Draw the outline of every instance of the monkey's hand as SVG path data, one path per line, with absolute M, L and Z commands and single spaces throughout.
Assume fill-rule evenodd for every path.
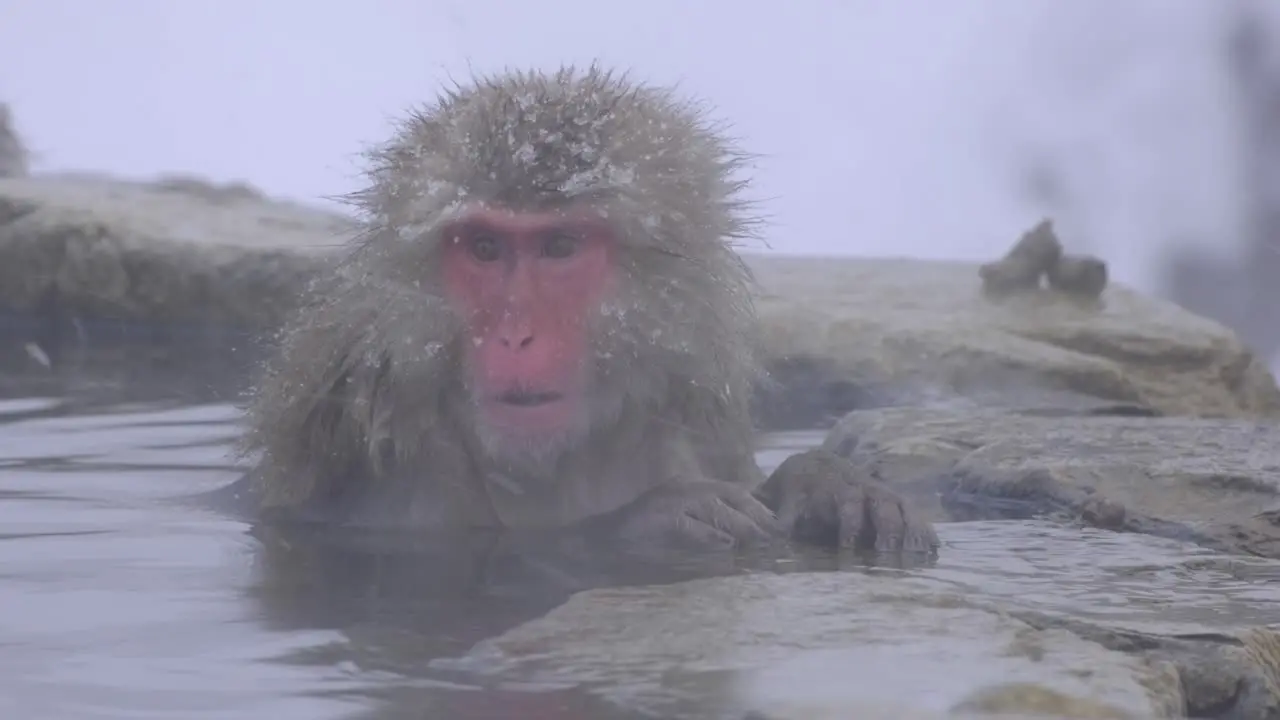
M 742 486 L 715 480 L 700 479 L 695 481 L 673 481 L 649 491 L 613 515 L 610 521 L 617 538 L 629 544 L 644 546 L 666 545 L 691 546 L 700 548 L 733 547 L 755 542 L 765 542 L 785 536 L 772 512 Z
M 935 553 L 939 545 L 939 540 L 930 522 L 913 510 L 903 498 L 853 463 L 827 450 L 815 449 L 793 455 L 783 461 L 756 493 L 765 505 L 775 512 L 785 532 L 794 540 L 834 548 L 850 548 L 867 551 L 899 551 Z

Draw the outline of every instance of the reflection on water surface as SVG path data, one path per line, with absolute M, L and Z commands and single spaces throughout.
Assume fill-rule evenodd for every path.
M 550 613 L 581 585 L 671 582 L 709 571 L 697 558 L 670 573 L 589 566 L 492 541 L 442 552 L 373 544 L 295 543 L 251 536 L 246 525 L 172 499 L 225 484 L 237 475 L 228 453 L 238 413 L 230 406 L 78 405 L 58 400 L 22 399 L 0 405 L 0 654 L 0 717 L 146 717 L 225 718 L 470 717 L 620 718 L 638 716 L 617 693 L 576 691 L 561 667 L 554 682 L 501 680 L 460 660 L 477 643 Z M 1153 538 L 1008 522 L 941 526 L 945 550 L 937 567 L 909 571 L 873 570 L 876 575 L 904 574 L 929 592 L 991 599 L 1154 631 L 1184 631 L 1280 621 L 1280 564 L 1246 558 L 1221 558 L 1207 551 Z M 728 676 L 710 673 L 669 682 L 665 691 L 687 695 L 679 706 L 691 712 L 721 696 Z M 832 567 L 832 558 L 815 557 L 809 563 L 718 559 L 711 572 L 738 573 Z M 819 434 L 771 436 L 759 456 L 769 469 L 791 450 L 820 441 Z M 801 648 L 813 633 L 779 627 L 764 663 Z M 595 663 L 630 662 L 636 674 L 662 653 L 659 637 L 654 652 L 589 653 Z M 918 645 L 924 630 L 903 614 L 902 647 Z M 725 622 L 770 623 L 757 606 L 746 619 L 725 614 Z M 872 656 L 850 652 L 839 663 L 874 663 Z M 866 674 L 867 667 L 828 667 L 828 673 Z M 835 603 L 838 611 L 858 615 L 857 603 Z M 812 594 L 827 585 L 796 582 Z M 596 677 L 612 677 L 610 668 L 594 667 Z

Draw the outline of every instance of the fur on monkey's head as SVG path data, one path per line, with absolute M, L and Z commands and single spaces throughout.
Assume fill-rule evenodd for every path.
M 662 243 L 661 228 L 672 225 L 705 229 L 708 243 L 748 237 L 756 221 L 748 213 L 751 204 L 741 197 L 747 181 L 733 176 L 749 158 L 716 130 L 697 103 L 677 98 L 671 89 L 632 83 L 628 78 L 593 65 L 584 70 L 568 66 L 554 73 L 516 72 L 477 79 L 469 86 L 455 86 L 401 122 L 392 140 L 370 152 L 369 187 L 347 197 L 375 223 L 420 241 L 420 233 L 467 203 L 479 202 L 519 209 L 541 208 L 580 199 L 623 202 L 630 210 L 641 210 L 648 237 L 629 238 L 634 242 Z M 688 251 L 686 236 L 678 249 Z
M 609 216 L 621 234 L 621 269 L 636 283 L 662 283 L 662 288 L 648 287 L 642 302 L 619 298 L 613 310 L 649 316 L 633 326 L 677 325 L 659 336 L 631 340 L 667 348 L 670 355 L 734 352 L 737 359 L 725 359 L 706 380 L 723 384 L 735 366 L 752 355 L 740 340 L 754 322 L 748 275 L 733 246 L 752 235 L 758 224 L 751 201 L 744 197 L 749 182 L 738 174 L 752 157 L 738 149 L 695 101 L 679 98 L 672 89 L 642 84 L 595 64 L 583 69 L 568 66 L 551 73 L 518 71 L 478 78 L 468 85 L 456 85 L 400 122 L 392 139 L 369 153 L 368 187 L 346 198 L 370 221 L 371 240 L 395 267 L 412 266 L 435 247 L 439 225 L 470 204 L 493 205 L 515 210 L 548 208 L 586 199 Z
M 618 406 L 679 404 L 691 425 L 711 425 L 719 415 L 745 415 L 753 380 L 757 378 L 751 277 L 733 247 L 756 229 L 746 180 L 736 176 L 748 160 L 694 102 L 678 98 L 673 90 L 636 83 L 593 64 L 585 69 L 566 67 L 553 72 L 509 72 L 452 87 L 399 123 L 390 141 L 368 152 L 367 187 L 346 197 L 361 214 L 368 229 L 315 304 L 302 312 L 285 336 L 283 352 L 261 389 L 255 410 L 256 442 L 279 462 L 342 449 L 317 447 L 320 442 L 373 445 L 388 435 L 399 454 L 435 421 L 436 408 L 390 408 L 388 402 L 410 403 L 404 389 L 439 385 L 457 356 L 445 345 L 457 339 L 457 325 L 438 289 L 439 229 L 458 213 L 476 205 L 539 210 L 585 201 L 605 215 L 618 232 L 619 294 L 602 309 L 596 341 L 596 371 L 611 388 L 624 388 Z M 339 385 L 352 407 L 319 418 L 321 398 Z M 646 382 L 625 383 L 617 375 L 644 374 Z

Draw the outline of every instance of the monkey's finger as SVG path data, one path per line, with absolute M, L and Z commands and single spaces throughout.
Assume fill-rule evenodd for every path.
M 906 531 L 903 541 L 903 550 L 914 552 L 929 552 L 936 551 L 940 546 L 940 541 L 932 524 L 923 518 L 907 510 L 905 514 L 907 520 Z
M 891 490 L 877 483 L 863 487 L 869 501 L 868 514 L 875 527 L 875 549 L 879 551 L 928 551 L 939 547 L 939 542 L 931 523 L 917 513 L 912 506 Z
M 698 504 L 691 514 L 691 516 L 725 533 L 734 540 L 734 544 L 761 542 L 768 539 L 774 535 L 774 520 L 772 514 L 765 509 L 765 513 L 754 512 L 749 504 L 737 503 L 738 507 L 731 501 L 719 497 Z
M 738 513 L 737 523 L 734 535 L 743 542 L 750 543 L 764 543 L 782 536 L 783 532 L 772 514 L 762 515 L 755 513 Z
M 759 534 L 776 536 L 781 534 L 783 527 L 775 514 L 749 491 L 739 486 L 729 485 L 726 492 L 719 497 L 720 501 L 744 517 L 759 532 L 754 534 Z
M 780 504 L 777 521 L 781 531 L 800 542 L 826 547 L 840 547 L 843 518 L 838 497 L 830 492 L 810 492 L 802 490 L 795 491 Z
M 866 514 L 874 531 L 874 548 L 878 551 L 896 551 L 902 549 L 908 526 L 902 504 L 895 499 L 871 493 L 866 502 Z
M 726 548 L 733 547 L 737 542 L 732 528 L 724 527 L 723 519 L 718 517 L 712 522 L 691 511 L 680 515 L 676 520 L 677 540 L 683 544 L 689 544 L 699 548 Z
M 805 536 L 810 530 L 828 532 L 835 530 L 838 520 L 835 508 L 835 498 L 828 488 L 823 488 L 806 483 L 790 483 L 775 490 L 772 498 L 776 507 L 771 508 L 762 501 L 760 503 L 774 515 L 776 525 L 781 529 L 790 529 L 794 536 L 797 532 Z
M 778 495 L 777 507 L 774 511 L 778 523 L 781 527 L 790 528 L 796 525 L 804 509 L 809 503 L 808 494 L 803 492 L 791 492 Z
M 837 495 L 833 502 L 835 509 L 838 547 L 844 548 L 868 549 L 874 545 L 876 526 L 868 512 L 870 499 L 853 487 Z
M 696 506 L 681 507 L 674 504 L 657 502 L 633 514 L 614 530 L 615 536 L 626 545 L 645 552 L 663 549 L 691 548 L 698 549 L 726 548 L 734 546 L 734 539 L 728 529 L 707 521 L 703 514 L 696 511 Z

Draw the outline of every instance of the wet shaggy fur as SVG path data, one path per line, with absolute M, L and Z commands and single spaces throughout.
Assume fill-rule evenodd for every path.
M 478 463 L 493 452 L 475 430 L 460 357 L 463 326 L 441 293 L 439 228 L 466 204 L 480 202 L 516 209 L 544 209 L 583 199 L 605 209 L 621 235 L 619 292 L 592 317 L 591 428 L 563 457 L 527 457 L 527 472 L 549 475 L 569 467 L 599 467 L 582 461 L 586 456 L 652 449 L 655 436 L 685 439 L 672 456 L 688 457 L 708 478 L 757 483 L 748 406 L 753 384 L 761 375 L 756 352 L 752 278 L 733 247 L 757 225 L 737 174 L 749 159 L 709 121 L 703 109 L 671 92 L 596 67 L 502 74 L 452 88 L 399 123 L 391 140 L 368 153 L 367 188 L 348 197 L 368 227 L 333 271 L 314 285 L 303 308 L 279 337 L 278 354 L 265 370 L 252 399 L 243 450 L 259 458 L 254 474 L 266 505 L 294 505 L 382 484 L 452 486 L 461 500 L 476 492 Z

